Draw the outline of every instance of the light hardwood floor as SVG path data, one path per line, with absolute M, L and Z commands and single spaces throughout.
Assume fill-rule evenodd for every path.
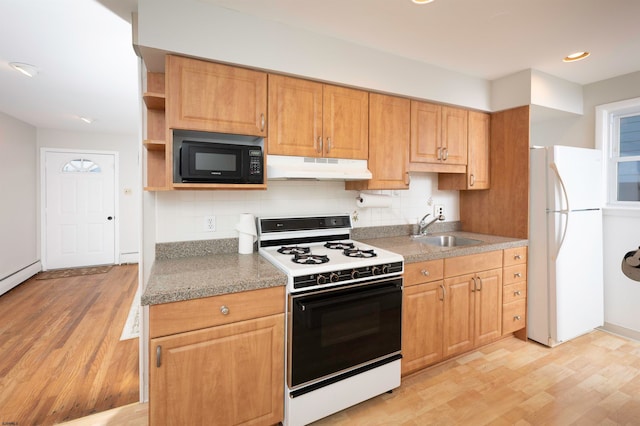
M 139 398 L 138 338 L 119 341 L 138 283 L 137 265 L 114 266 L 108 273 L 38 281 L 34 277 L 0 297 L 0 422 L 4 425 L 50 425 L 137 402 Z
M 640 425 L 640 343 L 600 331 L 596 331 L 552 349 L 533 343 L 510 337 L 403 379 L 401 387 L 392 393 L 379 396 L 316 422 L 313 426 L 346 425 L 352 426 L 391 425 L 563 425 Z M 147 426 L 147 404 L 134 404 L 72 422 L 68 426 L 109 425 Z

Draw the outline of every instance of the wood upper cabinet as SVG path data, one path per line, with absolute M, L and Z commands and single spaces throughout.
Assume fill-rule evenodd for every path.
M 466 174 L 450 173 L 440 173 L 438 177 L 438 188 L 441 190 L 473 190 L 488 189 L 490 186 L 490 115 L 486 113 L 468 111 L 468 154 Z
M 346 189 L 409 189 L 408 165 L 409 159 L 410 127 L 410 99 L 371 93 L 369 97 L 369 152 L 368 167 L 372 174 L 372 179 L 365 181 L 358 181 L 346 182 Z
M 284 287 L 249 291 L 246 298 L 240 293 L 159 305 L 150 306 L 150 381 L 149 424 L 156 425 L 209 424 L 231 425 L 235 424 L 258 425 L 271 425 L 283 421 L 284 409 Z
M 167 125 L 169 129 L 181 129 L 260 136 L 267 136 L 267 73 L 172 55 L 167 55 L 166 62 L 167 94 Z
M 283 155 L 359 159 L 368 159 L 368 118 L 369 92 L 277 75 L 269 75 L 269 139 L 268 154 Z
M 465 173 L 467 160 L 467 110 L 449 107 L 413 100 L 411 104 L 411 119 L 410 170 L 415 171 Z

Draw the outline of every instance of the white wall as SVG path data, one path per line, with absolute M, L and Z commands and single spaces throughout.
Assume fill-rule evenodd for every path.
M 437 186 L 437 175 L 433 173 L 411 173 L 411 189 L 400 191 L 366 191 L 372 193 L 384 193 L 392 198 L 392 206 L 383 208 L 360 208 L 356 206 L 356 197 L 359 191 L 345 191 L 343 182 L 319 181 L 269 181 L 267 191 L 173 191 L 157 193 L 156 228 L 157 242 L 165 242 L 228 238 L 235 238 L 238 234 L 235 227 L 241 213 L 252 213 L 257 216 L 272 216 L 332 213 L 348 213 L 352 215 L 354 227 L 406 224 L 413 224 L 426 213 L 433 213 L 433 207 L 428 204 L 430 200 L 435 204 L 441 204 L 445 206 L 446 221 L 459 221 L 459 197 L 457 191 L 438 191 Z M 203 232 L 204 215 L 214 215 L 216 219 L 216 232 Z
M 196 0 L 138 0 L 137 41 L 146 55 L 150 48 L 277 72 L 281 72 L 336 83 L 463 106 L 488 111 L 490 107 L 490 85 L 488 81 L 444 69 L 427 63 L 416 61 L 286 25 L 278 22 L 260 19 Z
M 37 182 L 37 135 L 36 128 L 0 112 L 0 182 L 0 203 L 0 295 L 41 270 L 39 262 L 40 256 L 38 233 Z
M 141 186 L 139 180 L 139 151 L 140 141 L 136 135 L 105 134 L 85 132 L 75 132 L 47 129 L 37 129 L 37 148 L 55 148 L 87 150 L 117 151 L 119 155 L 119 187 L 117 193 L 119 197 L 120 255 L 120 262 L 138 262 L 139 258 L 140 223 L 140 208 Z M 129 194 L 125 194 L 125 190 L 130 190 Z

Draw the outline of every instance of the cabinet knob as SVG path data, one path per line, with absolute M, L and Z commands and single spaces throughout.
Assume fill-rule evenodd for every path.
M 437 160 L 442 160 L 442 149 L 443 148 L 439 147 L 437 149 Z
M 228 315 L 229 313 L 230 312 L 228 307 L 224 305 L 220 307 L 220 312 L 224 315 Z
M 514 290 L 514 296 L 519 296 L 521 295 L 521 291 L 520 290 L 516 290 L 515 292 Z
M 519 315 L 515 315 L 514 317 L 514 321 L 519 321 L 521 320 L 521 316 Z
M 442 149 L 443 153 L 443 157 L 442 160 L 445 161 L 448 159 L 448 147 L 447 149 L 446 147 Z
M 515 274 L 514 272 L 514 277 L 517 278 L 521 277 L 522 276 L 520 272 L 516 272 Z
M 421 269 L 421 274 L 424 276 L 429 276 L 430 274 L 428 270 L 424 269 L 422 271 Z
M 519 254 L 515 254 L 514 257 L 515 260 L 519 260 L 521 259 L 521 255 Z

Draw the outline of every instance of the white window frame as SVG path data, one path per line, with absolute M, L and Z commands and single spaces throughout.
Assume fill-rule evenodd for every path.
M 606 193 L 606 204 L 610 207 L 615 207 L 636 209 L 640 209 L 640 201 L 617 201 L 617 171 L 619 135 L 619 119 L 626 116 L 640 114 L 640 97 L 602 105 L 596 107 L 596 136 L 595 140 L 596 148 L 602 150 L 604 158 L 604 174 L 606 177 L 605 189 Z M 624 157 L 627 160 L 637 157 Z

